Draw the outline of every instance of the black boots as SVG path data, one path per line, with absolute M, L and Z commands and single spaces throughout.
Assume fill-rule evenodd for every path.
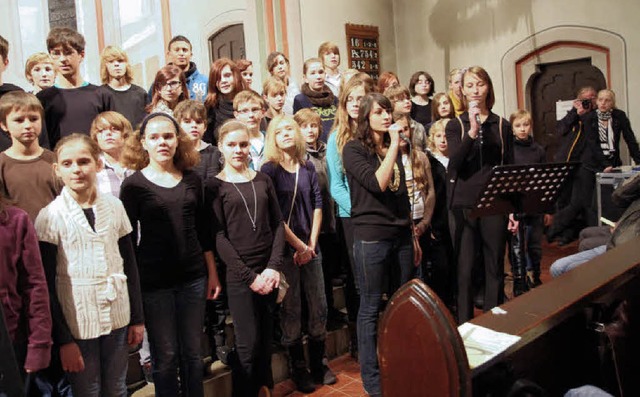
M 542 284 L 542 282 L 540 278 L 540 272 L 539 270 L 537 271 L 527 271 L 527 281 L 529 288 L 530 289 L 534 288 Z
M 309 340 L 309 359 L 312 379 L 316 384 L 329 385 L 335 384 L 338 381 L 335 375 L 328 366 L 328 360 L 325 356 L 325 345 L 324 341 L 317 341 Z
M 325 355 L 325 345 L 324 341 L 317 341 L 309 340 L 308 346 L 309 350 L 310 372 L 307 368 L 304 356 L 304 352 L 302 342 L 289 347 L 289 361 L 291 377 L 296 386 L 297 390 L 303 393 L 312 393 L 315 389 L 315 384 L 328 385 L 334 384 L 338 381 L 335 375 L 328 366 L 328 361 Z
M 289 362 L 291 377 L 296 386 L 297 390 L 303 393 L 311 393 L 315 391 L 315 387 L 305 361 L 302 342 L 293 345 L 288 348 L 289 352 Z

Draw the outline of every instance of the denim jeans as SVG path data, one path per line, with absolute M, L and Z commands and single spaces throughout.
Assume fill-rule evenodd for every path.
M 606 244 L 592 249 L 584 251 L 556 260 L 550 267 L 550 274 L 555 278 L 571 270 L 596 257 L 606 252 Z
M 67 373 L 74 396 L 100 397 L 127 397 L 126 377 L 128 364 L 127 326 L 97 338 L 85 340 L 75 340 L 82 354 L 85 366 L 83 371 L 76 373 Z
M 294 265 L 292 255 L 287 253 L 284 259 L 283 269 L 289 288 L 283 300 L 280 314 L 281 318 L 281 326 L 283 334 L 282 341 L 283 346 L 287 347 L 302 341 L 302 300 L 301 293 L 305 294 L 308 316 L 308 325 L 307 329 L 310 339 L 323 342 L 326 336 L 327 304 L 324 287 L 324 282 L 322 264 L 322 255 L 318 249 L 318 256 L 303 266 Z
M 207 276 L 178 284 L 171 288 L 143 292 L 143 301 L 145 316 L 145 322 L 149 341 L 156 396 L 161 397 L 174 397 L 179 395 L 178 368 L 180 372 L 180 387 L 183 396 L 203 396 L 203 367 L 201 351 L 201 341 L 203 333 Z
M 379 366 L 377 358 L 377 328 L 379 314 L 381 307 L 386 277 L 392 269 L 402 285 L 413 277 L 415 270 L 413 263 L 413 245 L 409 234 L 405 237 L 391 240 L 368 241 L 354 240 L 354 259 L 356 274 L 360 291 L 360 306 L 357 321 L 357 328 L 359 357 L 363 385 L 367 393 L 374 395 L 381 393 Z M 389 291 L 390 296 L 394 291 Z

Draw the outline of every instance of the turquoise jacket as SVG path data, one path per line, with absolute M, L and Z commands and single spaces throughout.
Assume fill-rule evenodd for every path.
M 336 131 L 333 131 L 328 138 L 327 146 L 326 159 L 330 193 L 336 204 L 338 209 L 338 217 L 347 218 L 351 216 L 351 202 L 350 191 L 346 175 L 344 171 L 341 154 L 338 152 L 336 136 Z

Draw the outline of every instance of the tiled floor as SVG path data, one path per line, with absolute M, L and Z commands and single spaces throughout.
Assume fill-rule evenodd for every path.
M 309 395 L 314 397 L 323 396 L 367 396 L 362 386 L 362 381 L 360 377 L 360 369 L 358 363 L 347 354 L 337 358 L 330 362 L 330 367 L 337 375 L 338 381 L 335 385 L 318 387 L 315 392 Z M 549 282 L 551 278 L 549 271 L 550 266 L 556 259 L 573 254 L 577 251 L 577 242 L 559 248 L 556 244 L 549 244 L 545 241 L 543 244 L 543 259 L 541 265 L 541 278 L 543 282 Z M 295 386 L 291 380 L 287 380 L 276 385 L 272 394 L 275 397 L 305 396 L 305 394 L 295 391 Z M 508 260 L 505 265 L 505 272 L 510 272 Z M 476 315 L 482 314 L 480 310 L 477 310 Z M 508 292 L 506 296 L 510 297 L 512 295 Z
M 321 396 L 367 396 L 362 386 L 362 382 L 360 376 L 360 368 L 357 362 L 348 354 L 346 354 L 331 361 L 329 365 L 337 376 L 338 382 L 334 385 L 318 387 L 315 392 L 309 395 L 316 397 Z M 291 380 L 287 380 L 276 385 L 272 393 L 273 397 L 292 397 L 305 396 L 305 394 L 295 391 L 295 386 Z

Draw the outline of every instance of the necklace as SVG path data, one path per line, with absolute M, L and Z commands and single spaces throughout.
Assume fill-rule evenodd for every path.
M 252 218 L 251 214 L 249 210 L 248 204 L 244 196 L 234 182 L 230 181 L 241 197 L 250 220 L 252 225 L 252 230 L 255 232 L 257 229 L 256 225 L 257 207 L 257 198 L 255 189 L 253 179 L 250 179 L 250 181 L 253 193 L 254 203 L 254 214 Z
M 399 168 L 396 162 L 394 162 L 393 170 L 393 174 L 388 186 L 389 188 L 392 192 L 396 192 L 399 188 L 400 182 L 400 173 Z M 376 154 L 380 163 L 381 164 L 383 160 L 382 159 L 379 154 Z

